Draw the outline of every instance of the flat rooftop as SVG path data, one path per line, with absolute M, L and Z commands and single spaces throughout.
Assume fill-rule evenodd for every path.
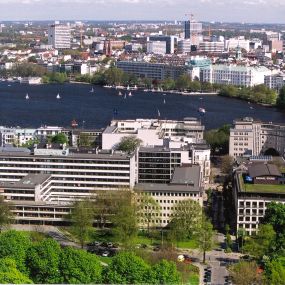
M 6 188 L 16 188 L 33 189 L 38 185 L 42 184 L 43 183 L 51 177 L 51 175 L 49 174 L 29 174 L 17 182 L 4 182 L 0 184 L 1 187 Z

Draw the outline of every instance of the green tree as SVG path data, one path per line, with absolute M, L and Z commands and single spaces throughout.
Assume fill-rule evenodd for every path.
M 177 89 L 182 91 L 188 88 L 190 83 L 191 83 L 191 80 L 189 76 L 185 74 L 181 75 L 180 75 L 176 81 L 176 87 Z
M 160 207 L 156 200 L 151 196 L 148 193 L 142 192 L 138 194 L 139 201 L 138 206 L 139 210 L 139 214 L 141 218 L 141 223 L 147 226 L 147 230 L 148 236 L 150 233 L 150 228 L 153 227 L 157 227 L 161 226 L 160 219 Z
M 80 147 L 91 147 L 92 145 L 92 143 L 91 138 L 89 134 L 85 133 L 81 132 L 83 133 L 80 133 L 79 139 L 79 143 Z
M 117 149 L 126 152 L 132 152 L 136 150 L 140 145 L 142 142 L 142 141 L 134 136 L 125 136 L 127 137 L 123 137 L 117 147 Z
M 262 276 L 258 273 L 258 267 L 256 263 L 257 262 L 248 262 L 242 261 L 234 265 L 229 267 L 229 273 L 235 285 L 242 285 L 257 284 L 262 280 Z
M 161 84 L 162 84 L 164 90 L 171 90 L 175 89 L 175 82 L 174 80 L 170 78 L 165 78 L 167 79 L 163 80 Z
M 189 88 L 191 92 L 196 92 L 201 91 L 201 83 L 199 81 L 195 80 L 189 83 Z
M 61 252 L 59 269 L 61 277 L 61 283 L 72 284 L 100 284 L 102 281 L 102 266 L 98 257 L 97 256 L 86 252 L 82 250 L 75 249 L 70 247 L 65 247 Z
M 278 258 L 267 262 L 265 268 L 266 278 L 268 283 L 266 284 L 275 285 L 284 285 L 285 283 L 285 257 L 280 257 Z
M 93 225 L 94 219 L 94 210 L 93 205 L 90 200 L 85 200 L 83 201 L 79 201 L 75 202 L 73 207 L 71 211 L 70 219 L 72 226 L 72 232 L 75 234 L 79 241 L 82 248 L 83 248 L 85 243 L 88 238 Z
M 28 248 L 31 246 L 31 241 L 28 235 L 28 234 L 22 232 L 18 232 L 14 230 L 9 230 L 11 231 L 7 231 L 0 234 L 0 254 L 1 258 L 3 258 L 8 257 L 15 260 L 17 265 L 17 267 L 21 272 L 25 273 L 26 271 L 26 267 L 25 262 Z
M 206 259 L 206 252 L 212 250 L 215 244 L 214 240 L 215 232 L 214 232 L 212 223 L 206 218 L 205 214 L 203 214 L 202 217 L 196 236 L 196 239 L 198 243 L 199 248 L 203 254 L 203 263 L 205 263 Z
M 279 250 L 283 250 L 284 252 L 285 236 L 285 205 L 281 203 L 278 203 L 272 202 L 267 205 L 267 209 L 266 209 L 264 218 L 262 219 L 262 223 L 265 224 L 271 224 L 276 234 L 276 251 Z
M 197 232 L 200 225 L 201 217 L 202 213 L 202 209 L 198 202 L 191 199 L 187 200 L 184 200 L 177 203 L 174 211 L 173 212 L 173 217 L 170 224 L 170 230 L 176 238 L 176 240 L 185 240 L 193 238 Z
M 279 95 L 277 99 L 277 107 L 281 109 L 285 109 L 285 86 L 284 86 L 280 89 L 279 94 Z
M 260 260 L 265 256 L 270 255 L 274 247 L 276 236 L 276 234 L 271 224 L 267 224 L 263 225 L 260 225 L 260 226 L 256 235 L 248 238 L 244 247 L 244 252 L 245 252 L 255 257 Z
M 65 134 L 61 133 L 55 135 L 51 138 L 51 142 L 53 143 L 64 144 L 68 144 L 68 139 Z
M 221 166 L 221 171 L 226 174 L 229 174 L 231 172 L 234 160 L 230 155 L 226 155 L 222 157 Z
M 9 225 L 13 219 L 13 214 L 11 210 L 11 205 L 7 202 L 4 200 L 4 196 L 0 195 L 0 234 L 2 230 L 2 229 L 8 226 L 10 226 Z
M 51 238 L 48 238 L 32 245 L 28 251 L 27 256 L 26 262 L 30 272 L 30 276 L 32 280 L 36 283 L 44 283 L 51 284 L 60 282 L 60 274 L 59 270 L 60 258 L 61 249 L 59 244 Z
M 123 245 L 127 247 L 133 244 L 133 242 L 138 233 L 138 227 L 137 206 L 133 194 L 130 190 L 121 191 L 121 197 L 117 200 L 118 202 L 115 207 L 115 211 L 111 218 L 113 225 L 112 231 L 117 240 L 124 244 Z
M 180 284 L 181 282 L 181 278 L 180 274 L 177 270 L 176 264 L 174 262 L 165 260 L 161 260 L 159 263 L 155 264 L 152 268 L 152 279 L 151 283 L 154 284 Z
M 151 267 L 141 258 L 137 256 L 132 252 L 122 252 L 115 256 L 112 260 L 108 267 L 106 267 L 104 275 L 104 284 L 141 284 L 145 283 L 145 284 L 149 283 L 149 279 L 151 271 Z
M 218 93 L 220 96 L 231 97 L 237 97 L 238 93 L 238 88 L 232 85 L 225 85 L 227 86 L 223 86 Z
M 115 67 L 111 67 L 105 71 L 105 77 L 107 84 L 116 85 L 121 85 L 123 78 L 124 74 L 123 70 L 120 69 Z
M 0 284 L 32 284 L 33 282 L 26 276 L 17 269 L 17 265 L 15 261 L 15 260 L 8 258 L 1 258 L 0 261 Z

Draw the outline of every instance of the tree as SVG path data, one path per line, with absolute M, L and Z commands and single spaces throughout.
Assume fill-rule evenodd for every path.
M 79 139 L 79 143 L 80 147 L 90 147 L 92 145 L 91 136 L 89 134 L 85 133 L 80 133 Z
M 137 256 L 132 252 L 121 252 L 112 259 L 112 261 L 106 269 L 103 275 L 105 284 L 141 284 L 145 283 L 145 284 L 149 283 L 149 277 L 151 273 L 151 267 L 141 258 Z
M 264 225 L 260 225 L 260 226 L 256 235 L 248 239 L 244 247 L 244 252 L 256 257 L 256 258 L 260 260 L 265 256 L 270 255 L 271 252 L 274 247 L 276 236 L 276 234 L 271 224 L 266 224 Z
M 118 202 L 115 208 L 114 214 L 110 217 L 113 224 L 112 230 L 115 237 L 122 243 L 126 246 L 132 245 L 134 239 L 137 235 L 138 231 L 138 227 L 137 206 L 133 194 L 130 190 L 121 191 L 121 197 L 116 201 Z
M 33 282 L 26 276 L 17 269 L 17 266 L 15 260 L 8 258 L 1 258 L 0 261 L 0 284 L 32 284 Z
M 201 221 L 202 209 L 198 202 L 191 199 L 187 200 L 183 200 L 176 204 L 176 208 L 173 212 L 173 218 L 170 224 L 170 231 L 173 232 L 177 240 L 184 240 L 191 239 L 196 234 L 199 227 L 199 222 Z
M 170 78 L 166 78 L 166 79 L 161 82 L 163 83 L 161 83 L 165 91 L 166 90 L 171 90 L 175 89 L 175 82 L 174 80 Z
M 29 237 L 26 233 L 20 232 L 18 232 L 14 230 L 9 230 L 11 231 L 7 231 L 0 234 L 0 254 L 1 258 L 9 257 L 15 261 L 19 270 L 24 273 L 26 272 L 26 267 L 25 262 L 28 248 L 31 246 L 31 241 Z
M 75 249 L 70 247 L 65 247 L 61 252 L 59 269 L 61 277 L 61 283 L 72 284 L 100 284 L 102 281 L 102 267 L 99 258 L 95 255 L 86 252 L 82 250 Z
M 256 263 L 254 262 L 248 262 L 242 261 L 234 265 L 229 267 L 229 273 L 232 279 L 234 284 L 238 285 L 242 285 L 259 284 L 256 282 L 258 282 L 262 280 L 262 276 L 258 273 L 258 267 Z
M 182 91 L 188 88 L 190 83 L 191 83 L 191 80 L 189 76 L 185 74 L 181 75 L 180 75 L 176 81 L 176 87 L 177 89 Z
M 123 137 L 117 147 L 117 149 L 126 152 L 132 152 L 134 151 L 139 147 L 142 142 L 142 141 L 134 136 L 125 136 L 127 137 Z
M 114 85 L 120 85 L 122 82 L 124 73 L 123 70 L 120 69 L 115 67 L 110 67 L 112 68 L 107 69 L 105 73 L 106 82 L 109 84 Z
M 68 139 L 65 134 L 61 133 L 55 135 L 51 138 L 51 142 L 53 143 L 64 144 L 68 144 Z
M 149 236 L 150 232 L 150 228 L 154 226 L 160 226 L 160 207 L 156 200 L 151 196 L 147 193 L 141 192 L 143 193 L 139 193 L 139 203 L 138 208 L 139 206 L 139 212 L 141 219 L 142 224 L 146 224 L 147 228 L 147 232 Z M 159 220 L 159 222 L 155 221 Z
M 277 99 L 277 107 L 281 109 L 285 109 L 285 86 L 284 86 L 280 89 L 279 94 L 279 95 Z
M 60 282 L 60 275 L 59 271 L 60 257 L 61 249 L 59 244 L 51 238 L 47 238 L 38 243 L 34 243 L 28 251 L 27 258 L 27 265 L 30 272 L 30 276 L 35 283 L 44 283 L 51 284 Z
M 92 203 L 88 200 L 83 200 L 85 201 L 79 201 L 75 202 L 73 207 L 71 211 L 70 219 L 72 226 L 72 230 L 78 239 L 82 248 L 84 248 L 84 245 L 89 236 L 90 230 L 92 229 L 94 218 L 94 212 Z
M 0 234 L 2 230 L 2 229 L 6 227 L 10 224 L 13 219 L 13 214 L 11 211 L 11 205 L 7 202 L 5 202 L 4 197 L 5 196 L 0 195 Z
M 181 282 L 181 277 L 174 262 L 163 259 L 152 267 L 152 279 L 151 283 L 154 284 L 180 284 Z
M 271 224 L 276 234 L 276 251 L 279 250 L 283 250 L 284 252 L 285 236 L 285 205 L 281 203 L 278 203 L 273 202 L 269 203 L 265 212 L 265 215 L 261 222 L 264 224 Z
M 198 243 L 199 249 L 202 251 L 203 255 L 203 263 L 205 263 L 206 257 L 206 252 L 212 250 L 212 249 L 214 246 L 214 238 L 215 232 L 214 232 L 212 223 L 206 218 L 205 214 L 203 214 L 202 217 L 201 222 L 196 235 L 196 239 Z
M 226 155 L 222 157 L 221 165 L 221 169 L 223 173 L 228 174 L 231 172 L 233 163 L 234 162 L 233 157 L 230 156 L 230 155 Z
M 280 257 L 278 258 L 267 262 L 265 268 L 266 277 L 268 284 L 273 285 L 280 285 L 285 284 L 285 257 Z

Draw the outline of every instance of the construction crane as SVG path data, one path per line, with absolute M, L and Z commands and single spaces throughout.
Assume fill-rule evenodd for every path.
M 186 13 L 185 16 L 190 16 L 190 21 L 194 21 L 194 14 L 190 13 Z

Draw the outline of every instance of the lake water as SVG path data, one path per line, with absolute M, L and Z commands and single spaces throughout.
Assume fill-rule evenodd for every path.
M 146 118 L 157 118 L 160 112 L 160 119 L 182 119 L 185 117 L 199 117 L 207 129 L 215 128 L 227 123 L 231 123 L 236 118 L 248 116 L 265 121 L 279 122 L 280 123 L 285 122 L 285 113 L 273 108 L 268 108 L 238 100 L 209 95 L 202 95 L 184 96 L 173 94 L 167 94 L 138 91 L 132 91 L 133 96 L 124 99 L 124 96 L 118 96 L 118 90 L 108 89 L 94 86 L 94 93 L 90 92 L 92 86 L 84 84 L 44 85 L 32 86 L 16 83 L 0 82 L 0 125 L 10 126 L 37 127 L 41 125 L 47 125 L 70 126 L 71 121 L 75 119 L 78 123 L 80 127 L 91 128 L 97 128 L 106 126 L 112 118 L 123 119 Z M 205 108 L 206 114 L 202 117 L 198 112 L 198 108 Z M 59 92 L 61 99 L 57 100 L 56 97 Z M 30 99 L 25 99 L 27 92 Z M 121 92 L 125 95 L 125 90 Z

